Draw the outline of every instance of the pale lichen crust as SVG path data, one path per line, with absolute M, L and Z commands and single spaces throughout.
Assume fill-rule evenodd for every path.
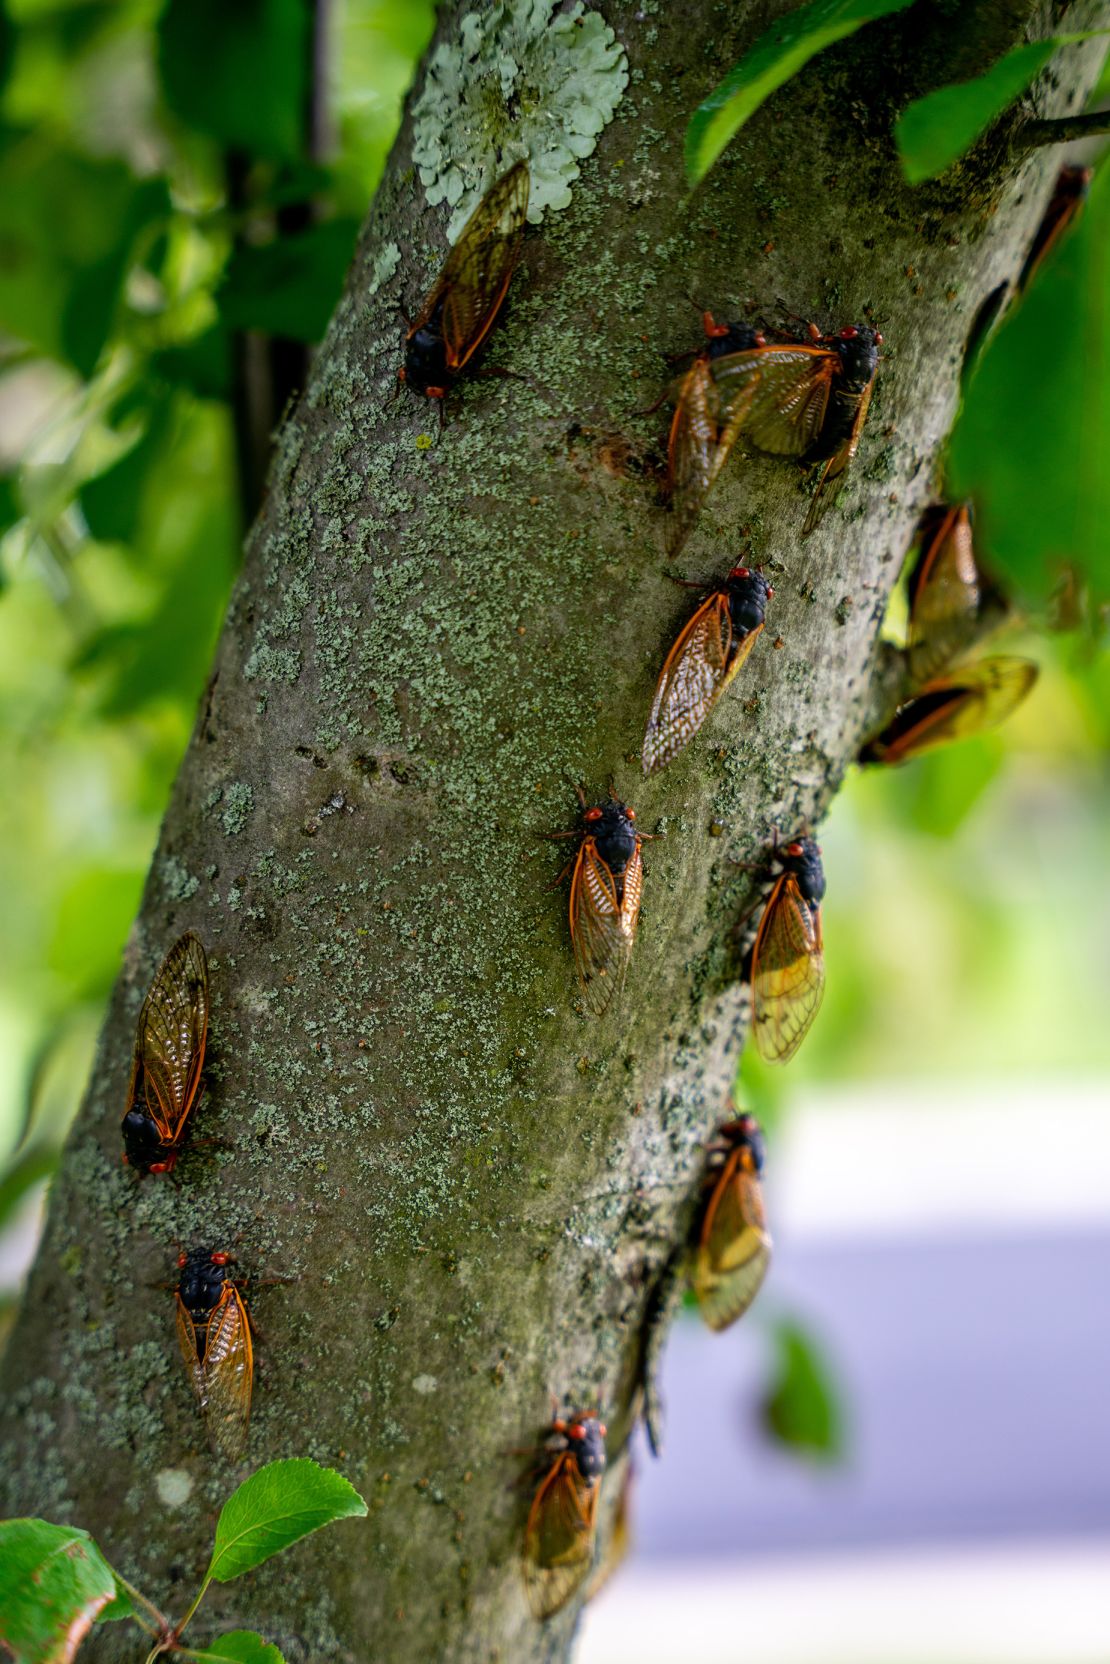
M 624 49 L 599 13 L 585 10 L 580 1 L 553 16 L 556 0 L 501 0 L 484 11 L 464 15 L 457 40 L 441 44 L 431 59 L 423 88 L 414 108 L 413 158 L 431 206 L 446 201 L 453 210 L 447 237 L 454 242 L 482 194 L 513 162 L 528 157 L 532 169 L 528 221 L 539 224 L 546 210 L 567 208 L 580 162 L 594 151 L 599 134 L 612 117 L 629 80 Z

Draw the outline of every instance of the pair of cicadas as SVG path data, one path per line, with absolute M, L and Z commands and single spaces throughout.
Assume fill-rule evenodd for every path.
M 567 1420 L 557 1416 L 551 1423 L 541 1471 L 525 1524 L 522 1566 L 527 1600 L 534 1616 L 544 1620 L 560 1610 L 588 1578 L 594 1563 L 597 1515 L 601 1481 L 606 1466 L 605 1427 L 596 1411 L 585 1411 Z
M 398 378 L 414 390 L 442 403 L 451 385 L 483 343 L 505 298 L 522 243 L 530 190 L 529 164 L 521 160 L 500 177 L 482 197 L 451 251 L 417 318 L 409 326 L 405 349 L 405 361 Z
M 122 1128 L 125 1162 L 141 1175 L 172 1173 L 187 1134 L 190 1115 L 200 1096 L 209 1018 L 209 989 L 206 953 L 200 938 L 190 929 L 174 943 L 159 967 L 139 1014 Z
M 1005 720 L 1030 692 L 1038 676 L 1038 666 L 1023 658 L 1005 655 L 982 658 L 953 670 L 944 670 L 972 638 L 981 603 L 982 580 L 973 550 L 969 505 L 931 508 L 922 520 L 920 552 L 909 579 L 908 661 L 918 686 L 885 727 L 868 741 L 860 753 L 860 762 L 898 764 L 937 747 L 984 732 Z
M 578 787 L 581 810 L 578 826 L 570 832 L 547 834 L 548 839 L 578 838 L 578 849 L 555 883 L 570 871 L 569 925 L 574 959 L 582 995 L 590 1012 L 602 1016 L 624 986 L 637 932 L 643 887 L 642 843 L 652 836 L 637 830 L 635 809 L 612 796 L 604 803 L 588 806 L 584 791 Z
M 178 1257 L 179 1279 L 175 1295 L 177 1333 L 186 1370 L 207 1426 L 213 1448 L 230 1460 L 238 1459 L 247 1441 L 253 1379 L 253 1351 L 250 1320 L 243 1297 L 230 1271 L 230 1254 L 198 1247 Z
M 828 488 L 844 474 L 856 455 L 878 367 L 881 334 L 866 325 L 850 325 L 829 336 L 810 326 L 808 340 L 767 343 L 763 335 L 743 324 L 719 325 L 706 313 L 707 346 L 672 390 L 675 407 L 668 444 L 668 484 L 672 515 L 667 547 L 672 555 L 682 546 L 738 438 L 744 433 L 759 450 L 823 465 L 803 527 L 803 537 L 815 529 L 826 505 Z

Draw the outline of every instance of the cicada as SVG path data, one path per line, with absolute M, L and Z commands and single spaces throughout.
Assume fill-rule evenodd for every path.
M 203 945 L 195 932 L 187 931 L 175 942 L 162 962 L 140 1011 L 122 1129 L 125 1162 L 142 1174 L 172 1172 L 186 1135 L 189 1116 L 200 1093 L 209 1017 L 208 965 Z
M 899 764 L 939 746 L 977 735 L 1003 722 L 1029 694 L 1039 674 L 1037 664 L 1016 656 L 986 657 L 933 680 L 900 706 L 891 722 L 860 749 L 860 763 Z
M 578 837 L 579 847 L 565 871 L 571 869 L 569 924 L 576 969 L 585 1003 L 595 1015 L 603 1015 L 624 984 L 635 940 L 642 897 L 643 873 L 641 846 L 647 836 L 637 831 L 635 810 L 612 796 L 605 803 L 587 807 L 585 794 L 579 786 L 580 824 L 573 832 L 547 835 L 554 838 Z
M 667 550 L 672 556 L 680 549 L 695 522 L 703 502 L 734 445 L 745 409 L 742 400 L 732 409 L 720 398 L 713 368 L 718 360 L 765 346 L 764 334 L 743 323 L 720 324 L 706 311 L 703 322 L 708 345 L 695 356 L 687 373 L 674 385 L 673 400 L 675 408 L 668 443 L 668 495 L 672 512 L 667 535 Z
M 443 401 L 450 386 L 486 338 L 504 299 L 521 247 L 529 199 L 530 177 L 528 163 L 520 160 L 498 179 L 482 197 L 451 251 L 436 282 L 406 337 L 405 362 L 398 376 L 407 385 L 430 398 Z
M 970 504 L 933 507 L 922 517 L 920 553 L 909 578 L 909 622 L 907 640 L 910 665 L 916 679 L 923 683 L 945 666 L 964 647 L 980 606 L 980 576 L 973 550 Z
M 1078 215 L 1087 197 L 1093 177 L 1093 168 L 1066 164 L 1060 171 L 1048 206 L 1032 242 L 1017 283 L 1019 293 L 1024 292 L 1039 267 Z
M 733 568 L 720 586 L 713 588 L 676 639 L 660 674 L 643 744 L 643 769 L 648 775 L 667 765 L 698 731 L 715 704 L 744 663 L 764 625 L 765 606 L 775 592 L 759 571 L 740 565 Z
M 823 336 L 811 325 L 809 342 L 792 342 L 723 358 L 713 368 L 721 406 L 730 413 L 737 432 L 743 431 L 759 449 L 773 454 L 798 456 L 805 462 L 824 462 L 803 528 L 803 537 L 814 530 L 825 508 L 827 487 L 844 473 L 855 457 L 871 398 L 883 335 L 868 326 L 851 325 L 830 336 Z
M 700 1222 L 690 1278 L 704 1320 L 714 1331 L 726 1328 L 745 1313 L 758 1293 L 769 1265 L 772 1242 L 766 1226 L 761 1189 L 765 1145 L 757 1121 L 748 1113 L 721 1127 L 709 1152 L 709 1193 Z
M 544 1620 L 560 1610 L 586 1580 L 593 1565 L 600 1481 L 606 1465 L 605 1428 L 596 1411 L 581 1412 L 569 1421 L 556 1417 L 549 1432 L 559 1443 L 549 1448 L 549 1459 L 531 1504 L 525 1528 L 523 1568 L 526 1593 L 533 1616 Z
M 253 1379 L 253 1351 L 248 1311 L 229 1270 L 230 1254 L 199 1247 L 180 1255 L 178 1262 L 180 1276 L 175 1297 L 177 1331 L 183 1359 L 204 1418 L 212 1447 L 230 1461 L 241 1455 L 247 1439 Z
M 824 992 L 824 963 L 820 906 L 826 886 L 818 844 L 806 835 L 773 852 L 779 871 L 763 910 L 751 954 L 750 979 L 752 993 L 754 1041 L 760 1056 L 769 1063 L 785 1063 L 793 1057 L 815 1018 Z

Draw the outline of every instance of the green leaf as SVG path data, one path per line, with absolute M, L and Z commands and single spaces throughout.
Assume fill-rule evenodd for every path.
M 0 475 L 0 537 L 22 517 L 22 508 L 19 500 L 14 474 Z
M 141 897 L 145 874 L 141 868 L 91 866 L 80 868 L 70 882 L 56 891 L 57 903 L 53 932 L 45 957 L 51 971 L 81 998 L 104 996 L 118 971 L 122 946 Z
M 1110 597 L 1110 557 L 1105 530 L 1110 523 L 1110 472 L 1104 462 L 1110 451 L 1110 168 L 1097 171 L 1084 211 L 985 348 L 951 440 L 947 470 L 951 496 L 976 499 L 976 540 L 989 567 L 998 568 L 1022 605 L 1044 611 L 1067 566 L 1076 572 L 1094 614 Z
M 0 139 L 0 328 L 52 357 L 68 360 L 86 377 L 91 376 L 112 325 L 137 236 L 144 226 L 168 213 L 169 197 L 162 181 L 139 182 L 121 162 L 94 160 L 64 149 L 46 132 L 31 133 L 7 130 Z
M 0 1230 L 4 1227 L 23 1199 L 35 1185 L 50 1177 L 58 1165 L 59 1154 L 56 1149 L 38 1147 L 19 1154 L 0 1176 Z
M 941 173 L 961 157 L 1006 108 L 1028 88 L 1060 47 L 1108 33 L 1106 29 L 1068 33 L 1021 46 L 1004 55 L 983 75 L 969 81 L 946 86 L 910 104 L 895 123 L 894 134 L 907 180 L 914 185 Z
M 254 1632 L 234 1631 L 222 1636 L 210 1647 L 198 1652 L 190 1651 L 185 1655 L 191 1659 L 203 1659 L 212 1664 L 284 1664 L 283 1656 L 275 1645 L 266 1642 Z
M 234 329 L 255 329 L 269 334 L 314 344 L 321 339 L 338 299 L 353 252 L 358 229 L 358 220 L 344 218 L 328 221 L 299 234 L 263 246 L 238 248 L 229 263 L 226 278 L 216 297 L 224 325 Z
M 963 83 L 946 86 L 910 104 L 895 123 L 894 134 L 907 180 L 915 185 L 942 172 L 966 152 L 993 121 L 1034 81 L 1062 43 L 1063 37 L 1025 44 L 1004 55 L 985 75 Z
M 153 370 L 169 383 L 187 388 L 201 399 L 228 400 L 231 390 L 230 349 L 226 330 L 218 323 L 179 346 L 156 352 L 152 358 Z
M 811 1337 L 799 1326 L 787 1319 L 775 1326 L 776 1374 L 763 1403 L 763 1417 L 768 1430 L 782 1443 L 827 1459 L 836 1459 L 842 1447 L 841 1412 L 827 1366 Z
M 327 1524 L 343 1518 L 366 1516 L 368 1506 L 343 1476 L 308 1459 L 291 1459 L 270 1463 L 245 1481 L 225 1503 L 218 1520 L 214 1550 L 206 1577 L 225 1583 L 267 1560 L 276 1553 Z
M 143 489 L 151 472 L 164 460 L 172 444 L 174 429 L 172 405 L 167 397 L 155 401 L 148 413 L 146 429 L 133 446 L 101 473 L 87 480 L 80 489 L 79 502 L 92 536 L 101 541 L 130 542 L 134 540 L 142 509 Z
M 913 0 L 814 0 L 785 16 L 765 33 L 694 113 L 686 131 L 685 152 L 687 178 L 692 187 L 701 181 L 737 132 L 769 95 L 803 68 L 810 58 L 868 23 L 906 8 Z
M 262 157 L 293 160 L 304 150 L 308 66 L 311 60 L 308 6 L 300 0 L 169 0 L 158 23 L 159 63 L 163 89 L 168 104 L 186 124 L 228 146 Z
M 117 1587 L 114 1575 L 87 1532 L 25 1517 L 0 1522 L 0 1648 L 18 1664 L 65 1664 L 74 1658 L 81 1643 L 100 1613 L 123 1596 Z

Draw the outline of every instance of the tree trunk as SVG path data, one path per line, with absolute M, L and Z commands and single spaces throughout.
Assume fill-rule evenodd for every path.
M 215 1510 L 235 1477 L 208 1455 L 174 1340 L 170 1279 L 178 1243 L 233 1247 L 245 1270 L 300 1279 L 253 1295 L 260 1332 L 250 1462 L 306 1454 L 346 1471 L 372 1510 L 212 1595 L 197 1623 L 257 1627 L 294 1661 L 556 1660 L 567 1657 L 577 1607 L 540 1627 L 525 1610 L 518 1561 L 529 1491 L 517 1483 L 551 1408 L 602 1405 L 610 1431 L 602 1531 L 619 1482 L 647 1308 L 664 1264 L 690 1225 L 707 1140 L 722 1117 L 745 1022 L 729 944 L 751 881 L 728 863 L 823 815 L 883 694 L 879 623 L 956 408 L 963 344 L 984 297 L 1018 272 L 1058 166 L 1052 151 L 1017 160 L 1022 114 L 1010 115 L 945 181 L 910 191 L 892 153 L 891 122 L 908 98 L 985 67 L 1044 12 L 1033 4 L 921 5 L 824 53 L 766 104 L 687 203 L 681 145 L 688 113 L 786 4 L 655 6 L 610 0 L 601 8 L 627 51 L 632 80 L 562 210 L 532 232 L 486 358 L 528 380 L 464 379 L 437 437 L 435 409 L 395 386 L 404 325 L 443 255 L 444 209 L 429 209 L 411 166 L 409 113 L 309 387 L 284 429 L 199 721 L 174 791 L 85 1102 L 54 1187 L 47 1231 L 6 1361 L 4 1504 L 90 1528 L 117 1567 L 177 1615 L 204 1564 Z M 700 330 L 690 299 L 728 318 L 749 298 L 773 315 L 778 297 L 827 328 L 872 318 L 886 337 L 868 428 L 839 506 L 803 544 L 801 471 L 788 460 L 733 460 L 716 487 L 680 565 L 687 576 L 720 574 L 742 553 L 774 574 L 769 625 L 735 687 L 677 763 L 645 782 L 637 759 L 656 672 L 691 602 L 666 581 L 657 475 L 668 415 L 642 416 Z M 139 1181 L 120 1165 L 119 1129 L 136 1014 L 160 955 L 190 925 L 208 946 L 214 997 L 206 1091 L 192 1136 L 228 1142 L 189 1150 L 173 1180 Z M 598 1021 L 578 1009 L 558 863 L 536 834 L 574 823 L 574 779 L 601 796 L 609 773 L 650 832 L 642 927 L 623 1004 Z M 1100 42 L 1063 50 L 1038 115 L 1076 111 L 1102 56 Z M 136 1657 L 135 1635 L 114 1624 L 89 1644 L 95 1658 Z M 466 3 L 445 8 L 436 40 L 455 41 Z

